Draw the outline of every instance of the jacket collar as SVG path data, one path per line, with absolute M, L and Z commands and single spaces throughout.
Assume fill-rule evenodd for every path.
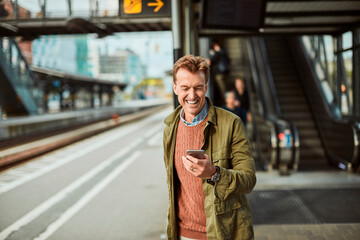
M 164 121 L 165 124 L 169 126 L 170 125 L 175 123 L 178 118 L 180 118 L 180 113 L 182 109 L 182 107 L 180 104 Z M 208 122 L 213 123 L 211 124 L 217 125 L 217 120 L 216 115 L 215 108 L 212 103 L 210 99 L 211 98 L 206 97 L 207 102 L 209 107 L 208 116 Z

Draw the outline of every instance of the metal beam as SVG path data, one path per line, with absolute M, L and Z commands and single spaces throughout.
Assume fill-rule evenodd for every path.
M 347 23 L 313 23 L 303 24 L 305 23 L 299 24 L 266 24 L 264 25 L 264 29 L 269 28 L 303 28 L 328 27 L 342 27 L 345 25 L 349 26 L 350 25 L 354 25 L 358 24 L 357 22 L 353 23 L 349 22 Z
M 360 10 L 337 11 L 333 10 L 335 11 L 303 11 L 291 12 L 277 12 L 273 11 L 269 12 L 266 13 L 266 17 L 273 17 L 277 18 L 290 17 L 307 17 L 326 16 L 360 16 Z
M 296 0 L 297 3 L 298 2 L 357 2 L 360 0 Z M 294 3 L 295 1 L 293 0 L 265 0 L 267 3 L 272 2 L 283 2 Z
M 139 27 L 146 31 L 152 31 L 152 28 L 148 25 L 150 24 L 143 23 L 145 24 L 138 24 Z
M 139 31 L 139 29 L 135 26 L 137 25 L 131 24 L 125 24 L 124 27 L 133 32 Z
M 113 32 L 126 32 L 126 29 L 122 26 L 124 25 L 117 24 L 113 24 L 115 25 L 109 25 L 107 26 L 116 30 Z

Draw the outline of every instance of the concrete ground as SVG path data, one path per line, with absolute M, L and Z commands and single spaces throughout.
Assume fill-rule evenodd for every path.
M 298 172 L 288 176 L 280 176 L 277 171 L 269 172 L 257 172 L 257 184 L 254 191 L 288 189 L 315 189 L 324 189 L 328 188 L 335 189 L 342 189 L 346 188 L 357 189 L 359 198 L 360 200 L 360 175 L 348 172 L 335 170 L 333 171 L 320 171 Z M 283 224 L 275 225 L 271 224 L 265 225 L 254 225 L 255 237 L 256 240 L 356 240 L 360 239 L 360 222 L 356 222 L 352 223 L 320 224 Z M 353 206 L 354 208 L 359 206 Z
M 360 239 L 360 223 L 356 223 L 352 224 L 307 224 L 285 225 L 258 225 L 254 227 L 255 235 L 255 240 L 356 240 Z

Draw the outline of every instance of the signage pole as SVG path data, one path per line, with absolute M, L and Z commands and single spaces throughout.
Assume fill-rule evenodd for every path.
M 182 56 L 181 29 L 181 18 L 180 5 L 180 1 L 178 0 L 171 0 L 171 13 L 172 25 L 173 45 L 173 53 L 174 63 Z M 175 109 L 179 104 L 178 100 L 175 94 L 174 95 L 174 105 Z

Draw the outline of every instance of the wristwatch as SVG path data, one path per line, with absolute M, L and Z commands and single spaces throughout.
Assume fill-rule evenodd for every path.
M 215 185 L 215 181 L 216 182 L 220 180 L 220 167 L 216 166 L 215 165 L 216 170 L 215 174 L 210 178 L 212 179 L 207 179 L 207 183 L 212 184 L 210 185 Z

